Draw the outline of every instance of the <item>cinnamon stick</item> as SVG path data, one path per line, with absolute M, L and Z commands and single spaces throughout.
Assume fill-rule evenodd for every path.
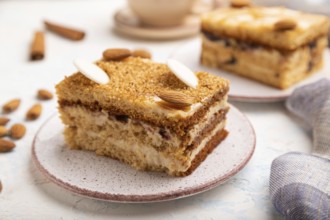
M 44 33 L 40 31 L 36 31 L 38 32 L 35 32 L 34 37 L 31 48 L 30 55 L 30 59 L 33 60 L 40 60 L 44 58 L 45 50 L 45 46 Z
M 63 37 L 76 41 L 82 40 L 84 38 L 85 34 L 85 32 L 83 31 L 68 27 L 67 27 L 57 24 L 52 23 L 48 21 L 44 21 L 44 23 L 47 29 Z

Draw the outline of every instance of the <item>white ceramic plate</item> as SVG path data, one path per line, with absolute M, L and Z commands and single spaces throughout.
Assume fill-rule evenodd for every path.
M 206 159 L 192 174 L 186 177 L 171 177 L 164 173 L 138 171 L 123 163 L 106 157 L 96 156 L 94 152 L 71 150 L 65 145 L 62 133 L 64 127 L 57 115 L 52 117 L 40 128 L 33 142 L 32 157 L 36 165 L 44 175 L 57 184 L 68 190 L 82 195 L 99 199 L 120 202 L 140 202 L 163 201 L 184 197 L 205 191 L 213 188 L 224 182 L 242 169 L 250 159 L 254 151 L 256 141 L 254 131 L 250 123 L 245 116 L 232 106 L 228 114 L 228 123 L 226 127 L 229 132 L 227 137 Z
M 199 39 L 195 39 L 191 41 L 176 49 L 172 54 L 170 58 L 180 61 L 186 65 L 194 71 L 204 71 L 212 73 L 218 75 L 227 79 L 231 81 L 231 87 L 229 93 L 229 97 L 231 101 L 259 102 L 273 102 L 282 101 L 286 99 L 292 92 L 296 88 L 303 85 L 313 82 L 325 77 L 329 77 L 330 71 L 330 51 L 327 49 L 325 52 L 324 62 L 324 67 L 320 70 L 308 78 L 297 84 L 285 90 L 280 90 L 240 76 L 223 71 L 213 68 L 209 68 L 204 66 L 200 64 L 201 40 Z

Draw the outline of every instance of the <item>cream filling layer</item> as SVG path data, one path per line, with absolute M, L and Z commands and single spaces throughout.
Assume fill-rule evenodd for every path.
M 208 136 L 203 139 L 199 145 L 190 152 L 190 155 L 187 156 L 187 160 L 183 162 L 177 159 L 173 155 L 158 151 L 150 145 L 144 145 L 138 144 L 138 141 L 131 141 L 129 142 L 124 139 L 117 139 L 112 137 L 108 137 L 105 143 L 111 143 L 112 146 L 126 152 L 129 156 L 132 153 L 142 161 L 150 166 L 159 167 L 165 168 L 169 170 L 169 173 L 180 172 L 184 172 L 190 168 L 192 162 L 199 153 L 204 149 L 206 145 L 217 132 L 221 131 L 225 127 L 226 121 L 224 120 L 216 126 Z M 90 135 L 94 136 L 94 134 L 89 133 L 86 135 Z
M 188 144 L 191 144 L 193 141 L 195 136 L 196 136 L 209 124 L 211 124 L 211 120 L 213 120 L 213 116 L 220 111 L 224 109 L 228 108 L 227 97 L 224 99 L 219 103 L 218 102 L 209 108 L 208 112 L 207 113 L 204 117 L 201 122 L 195 125 L 189 132 L 190 140 Z
M 181 144 L 181 139 L 173 132 L 166 128 L 162 128 L 140 121 L 132 119 L 128 119 L 126 123 L 120 123 L 120 127 L 124 130 L 128 130 L 134 127 L 138 126 L 142 126 L 152 140 L 152 144 L 155 146 L 159 146 L 164 140 L 164 135 L 169 137 L 167 141 L 173 147 L 179 147 Z M 194 141 L 194 137 L 198 135 L 208 124 L 210 124 L 215 114 L 220 111 L 228 107 L 227 100 L 225 99 L 220 102 L 216 102 L 213 106 L 211 106 L 201 122 L 193 126 L 189 132 L 190 141 L 188 141 L 188 145 Z M 105 124 L 108 119 L 107 114 L 103 113 L 103 114 L 96 113 L 99 115 L 95 117 L 95 123 L 101 126 Z M 163 131 L 163 135 L 161 134 Z M 115 118 L 112 119 L 115 120 Z

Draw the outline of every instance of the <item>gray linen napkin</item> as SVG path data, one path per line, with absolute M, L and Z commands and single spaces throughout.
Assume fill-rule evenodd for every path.
M 270 194 L 272 202 L 277 210 L 288 219 L 330 219 L 330 80 L 326 79 L 322 79 L 314 83 L 296 89 L 287 101 L 286 105 L 289 110 L 306 121 L 313 128 L 313 142 L 312 155 L 295 152 L 287 153 L 276 158 L 273 162 L 271 167 L 270 184 Z

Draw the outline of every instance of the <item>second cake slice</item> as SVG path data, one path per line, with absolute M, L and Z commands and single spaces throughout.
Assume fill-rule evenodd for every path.
M 325 16 L 308 14 L 279 7 L 246 7 L 244 8 L 224 8 L 211 12 L 205 14 L 202 19 L 202 45 L 201 64 L 208 66 L 223 69 L 258 81 L 281 89 L 285 89 L 307 77 L 317 70 L 322 66 L 323 52 L 327 45 L 327 35 L 329 28 L 329 21 Z

